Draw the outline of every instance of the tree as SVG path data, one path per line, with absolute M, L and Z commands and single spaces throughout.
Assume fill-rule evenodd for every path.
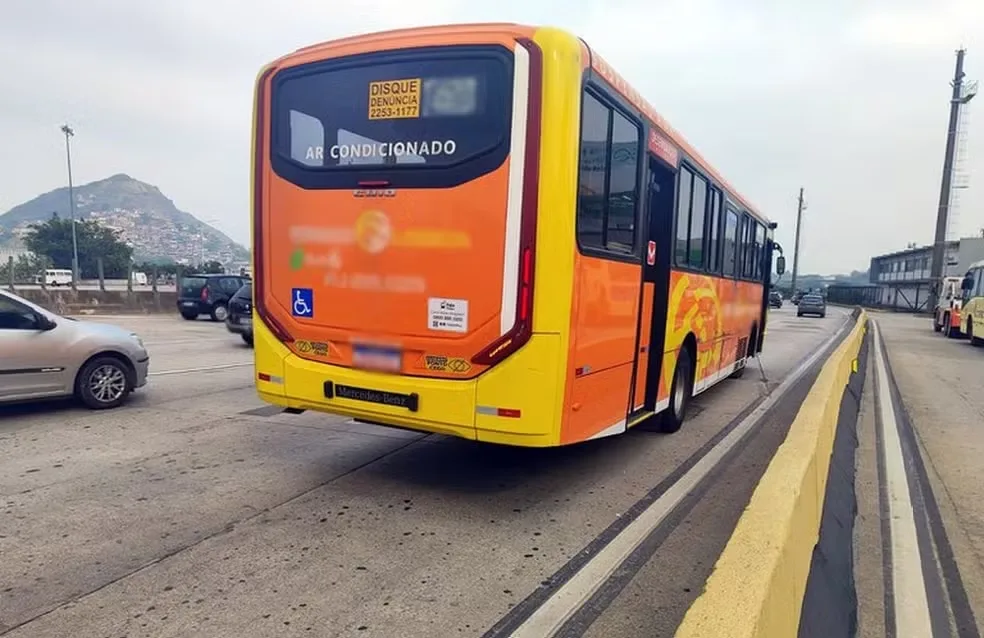
M 225 273 L 225 266 L 220 262 L 212 260 L 202 264 L 189 266 L 184 268 L 183 272 L 188 275 L 193 274 L 221 274 Z
M 48 261 L 46 257 L 30 254 L 26 255 L 22 254 L 16 257 L 13 262 L 14 278 L 14 282 L 18 284 L 33 283 L 36 276 L 49 267 Z M 5 260 L 0 266 L 0 285 L 4 285 L 10 282 L 9 264 L 9 260 Z
M 126 278 L 132 258 L 132 248 L 123 242 L 118 232 L 92 220 L 76 221 L 76 238 L 78 246 L 80 277 L 92 279 L 98 277 L 98 259 L 102 259 L 105 278 Z M 51 219 L 45 222 L 32 224 L 24 242 L 31 252 L 48 258 L 54 268 L 70 269 L 72 264 L 73 247 L 72 242 L 72 221 L 60 218 L 54 213 Z
M 163 260 L 159 261 L 154 259 L 140 263 L 134 266 L 134 271 L 150 274 L 156 270 L 159 275 L 175 275 L 179 267 L 178 264 L 170 260 Z

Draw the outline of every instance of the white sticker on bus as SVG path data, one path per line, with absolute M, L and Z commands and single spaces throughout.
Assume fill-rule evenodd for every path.
M 432 330 L 465 333 L 468 329 L 468 300 L 428 298 L 428 327 Z
M 402 157 L 414 156 L 418 157 L 435 156 L 450 156 L 456 154 L 457 144 L 455 140 L 433 141 L 407 141 L 349 144 L 337 144 L 329 147 L 328 152 L 329 157 L 336 160 L 340 159 Z M 308 146 L 304 160 L 310 161 L 323 160 L 325 153 L 323 146 Z

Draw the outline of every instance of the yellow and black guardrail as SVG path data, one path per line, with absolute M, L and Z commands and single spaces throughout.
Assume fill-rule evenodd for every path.
M 676 638 L 790 638 L 800 635 L 847 635 L 857 616 L 852 604 L 828 606 L 822 615 L 805 611 L 804 601 L 833 594 L 821 591 L 831 583 L 846 583 L 834 586 L 852 588 L 847 598 L 853 599 L 851 544 L 835 532 L 828 534 L 838 546 L 840 555 L 818 561 L 814 557 L 822 550 L 821 527 L 837 527 L 826 520 L 854 514 L 853 482 L 849 485 L 850 493 L 826 499 L 832 464 L 853 463 L 853 443 L 864 379 L 863 358 L 866 353 L 867 312 L 856 308 L 853 317 L 856 325 L 823 365 L 788 432 L 761 479 L 702 592 L 689 609 L 677 631 Z M 824 568 L 838 573 L 820 578 L 810 572 Z M 843 454 L 834 449 L 836 437 L 843 438 Z M 824 624 L 822 628 L 803 629 L 806 622 Z

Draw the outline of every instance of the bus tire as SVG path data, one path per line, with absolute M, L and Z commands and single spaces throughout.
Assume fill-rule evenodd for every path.
M 670 396 L 669 405 L 662 415 L 659 426 L 659 430 L 664 433 L 673 433 L 679 431 L 683 424 L 689 404 L 692 399 L 694 372 L 693 356 L 689 348 L 685 346 L 681 349 L 678 357 L 670 390 Z
M 975 335 L 975 330 L 973 322 L 973 319 L 968 317 L 967 326 L 967 335 L 969 339 L 972 346 L 979 347 L 984 347 L 984 338 L 979 337 Z

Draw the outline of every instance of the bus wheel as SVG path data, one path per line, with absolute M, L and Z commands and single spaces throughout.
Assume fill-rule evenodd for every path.
M 665 433 L 674 433 L 680 429 L 686 416 L 686 412 L 692 397 L 693 385 L 693 360 L 690 350 L 685 347 L 680 350 L 670 390 L 670 402 L 668 408 L 662 415 L 659 430 Z
M 968 318 L 967 327 L 967 335 L 969 339 L 972 346 L 980 347 L 984 346 L 984 338 L 979 337 L 975 335 L 975 330 L 972 318 Z

